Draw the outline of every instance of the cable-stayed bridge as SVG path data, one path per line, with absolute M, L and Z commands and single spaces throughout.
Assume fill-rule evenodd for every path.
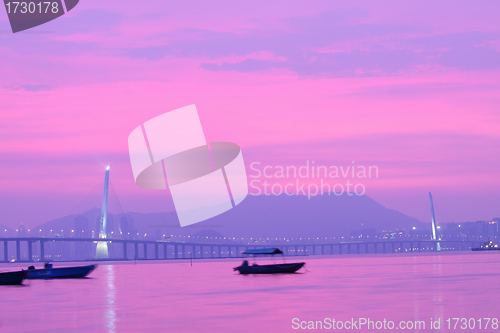
M 103 242 L 103 238 L 38 238 L 20 237 L 18 238 L 0 238 L 4 245 L 0 247 L 0 261 L 7 262 L 60 261 L 95 260 L 154 260 L 204 258 L 220 258 L 241 257 L 241 253 L 247 249 L 271 247 L 279 247 L 287 255 L 295 256 L 312 255 L 374 254 L 379 253 L 400 253 L 467 250 L 484 243 L 480 240 L 466 240 L 454 241 L 432 240 L 399 240 L 328 243 L 261 245 L 257 246 L 248 244 L 218 244 L 187 242 L 156 241 L 121 239 L 106 239 L 109 256 L 105 258 L 96 258 L 96 250 L 99 243 Z
M 68 217 L 74 216 L 75 228 L 71 230 L 70 236 L 62 234 L 57 236 L 52 235 L 34 235 L 30 237 L 26 234 L 8 238 L 0 238 L 4 245 L 0 247 L 0 261 L 7 262 L 62 261 L 95 260 L 155 260 L 201 258 L 221 258 L 240 257 L 243 251 L 254 248 L 278 247 L 287 255 L 297 256 L 301 255 L 328 255 L 425 252 L 438 251 L 468 250 L 482 244 L 485 240 L 441 240 L 438 234 L 431 193 L 429 193 L 431 208 L 432 224 L 432 238 L 427 240 L 417 239 L 379 239 L 344 242 L 327 241 L 323 243 L 315 242 L 308 243 L 302 242 L 298 243 L 288 242 L 277 244 L 248 244 L 233 242 L 222 243 L 218 242 L 210 243 L 189 241 L 187 242 L 166 240 L 124 239 L 115 238 L 129 234 L 121 231 L 122 226 L 117 234 L 113 234 L 112 216 L 108 216 L 108 194 L 111 193 L 118 205 L 118 209 L 127 220 L 112 186 L 110 192 L 109 171 L 109 165 L 105 173 L 104 181 L 95 186 L 92 190 L 74 210 Z M 95 207 L 93 202 L 97 197 L 102 198 L 102 207 L 96 225 L 95 231 L 91 233 L 88 227 L 88 218 L 80 212 L 90 213 L 89 207 Z M 102 196 L 98 195 L 103 187 Z M 66 224 L 74 222 L 66 220 Z

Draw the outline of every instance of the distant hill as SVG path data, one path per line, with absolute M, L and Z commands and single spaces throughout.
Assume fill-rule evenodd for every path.
M 51 236 L 70 237 L 72 236 L 72 232 L 75 228 L 74 220 L 77 215 L 69 215 L 63 217 L 48 221 L 41 224 L 35 227 L 31 228 L 29 235 L 33 237 L 46 237 Z M 91 230 L 93 230 L 92 226 L 96 222 L 91 222 L 100 217 L 100 210 L 97 208 L 93 208 L 79 215 L 85 216 L 88 220 L 88 223 Z
M 15 235 L 15 231 L 11 229 L 12 228 L 6 226 L 2 224 L 0 224 L 0 237 L 10 237 Z
M 414 227 L 421 228 L 428 225 L 415 219 L 396 211 L 388 209 L 366 196 L 344 196 L 326 195 L 313 197 L 309 200 L 304 196 L 283 196 L 249 196 L 237 207 L 223 214 L 197 224 L 192 227 L 200 228 L 204 227 L 216 230 L 225 235 L 239 237 L 307 237 L 348 235 L 351 230 L 374 229 L 378 232 L 385 230 L 408 229 Z
M 374 229 L 378 232 L 385 230 L 420 228 L 427 228 L 428 224 L 391 209 L 386 208 L 367 196 L 327 195 L 313 197 L 309 200 L 304 196 L 254 196 L 250 195 L 239 205 L 223 214 L 191 226 L 181 228 L 175 212 L 151 213 L 129 212 L 125 214 L 133 221 L 134 233 L 156 237 L 161 234 L 190 236 L 197 235 L 223 235 L 229 237 L 261 238 L 270 237 L 324 237 L 348 235 L 351 230 Z M 68 216 L 63 218 L 47 222 L 38 227 L 39 229 L 66 230 L 73 229 L 75 216 Z M 95 229 L 101 211 L 97 207 L 86 213 L 91 231 Z M 120 216 L 110 215 L 114 221 L 114 231 L 119 233 L 119 224 Z

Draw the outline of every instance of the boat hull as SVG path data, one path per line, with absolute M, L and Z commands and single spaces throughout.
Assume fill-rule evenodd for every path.
M 54 279 L 77 278 L 81 278 L 85 277 L 89 274 L 95 269 L 97 265 L 87 265 L 89 266 L 71 267 L 50 268 L 44 269 L 31 269 L 27 271 L 29 279 Z
M 235 271 L 239 271 L 240 274 L 267 274 L 290 273 L 294 273 L 298 270 L 303 267 L 305 263 L 301 261 L 301 263 L 280 264 L 268 265 L 256 265 L 246 266 L 242 265 L 234 268 Z
M 27 275 L 27 271 L 18 271 L 16 272 L 10 272 L 0 273 L 0 285 L 20 285 Z

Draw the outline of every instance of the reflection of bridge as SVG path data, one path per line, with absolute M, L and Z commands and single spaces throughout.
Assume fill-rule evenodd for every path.
M 232 244 L 213 244 L 139 240 L 107 239 L 111 254 L 108 260 L 144 260 L 198 258 L 216 258 L 241 257 L 241 251 L 253 248 L 278 247 L 287 255 L 317 255 L 340 254 L 391 253 L 438 251 L 439 245 L 441 250 L 467 250 L 484 242 L 479 240 L 474 241 L 418 240 L 403 240 L 333 243 L 329 244 L 294 244 L 262 245 Z M 24 238 L 0 238 L 0 242 L 4 242 L 3 251 L 3 261 L 8 262 L 12 260 L 29 262 L 51 260 L 94 260 L 96 243 L 103 239 L 95 238 Z M 77 248 L 86 244 L 87 256 L 77 257 Z M 15 255 L 9 256 L 9 245 L 15 245 Z

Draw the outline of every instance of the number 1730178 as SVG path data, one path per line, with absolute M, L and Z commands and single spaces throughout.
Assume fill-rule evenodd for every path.
M 55 14 L 59 12 L 59 6 L 58 2 L 52 2 L 47 2 L 9 2 L 5 3 L 8 14 L 14 13 L 31 14 L 38 14 L 51 13 Z
M 499 328 L 498 318 L 481 318 L 477 319 L 473 318 L 449 318 L 445 321 L 447 324 L 447 328 L 455 330 L 458 329 L 466 329 L 471 330 L 476 329 L 480 330 L 482 329 L 486 330 L 491 329 L 495 330 Z

